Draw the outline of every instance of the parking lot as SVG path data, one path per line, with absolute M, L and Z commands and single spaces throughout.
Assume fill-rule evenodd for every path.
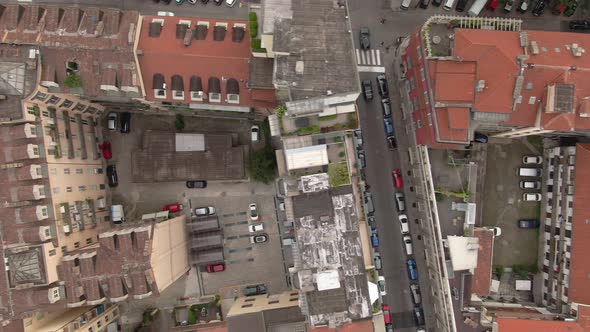
M 521 229 L 516 226 L 519 219 L 540 219 L 540 202 L 524 202 L 521 195 L 526 192 L 540 192 L 540 190 L 524 190 L 519 187 L 519 181 L 526 179 L 517 175 L 517 168 L 523 166 L 521 158 L 525 155 L 538 155 L 539 149 L 531 144 L 525 139 L 514 139 L 503 143 L 488 143 L 488 152 L 484 197 L 483 222 L 485 226 L 499 226 L 502 230 L 501 236 L 497 237 L 494 244 L 493 264 L 507 267 L 517 264 L 535 264 L 537 260 L 538 236 L 538 229 Z M 541 181 L 541 178 L 525 178 L 528 180 Z M 528 167 L 543 167 L 539 165 L 531 165 Z
M 237 293 L 241 287 L 249 285 L 262 283 L 266 285 L 269 293 L 278 293 L 288 289 L 286 279 L 286 273 L 284 266 L 274 200 L 271 192 L 247 195 L 234 195 L 228 192 L 224 197 L 195 197 L 191 199 L 192 207 L 214 205 L 222 228 L 224 239 L 224 251 L 226 270 L 218 273 L 207 273 L 201 270 L 203 289 L 205 294 L 210 294 L 218 292 L 220 288 L 235 287 Z M 251 221 L 248 212 L 249 203 L 256 203 L 260 217 L 260 221 Z M 269 237 L 266 243 L 250 243 L 250 235 L 263 233 Z M 261 223 L 265 226 L 263 232 L 249 233 L 248 226 Z

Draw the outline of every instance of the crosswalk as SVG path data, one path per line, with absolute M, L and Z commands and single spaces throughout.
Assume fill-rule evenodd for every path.
M 378 49 L 374 49 L 364 50 L 356 49 L 357 68 L 359 72 L 385 72 L 385 70 L 382 66 L 380 50 Z

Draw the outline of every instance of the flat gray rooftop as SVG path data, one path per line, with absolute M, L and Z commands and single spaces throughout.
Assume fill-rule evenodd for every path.
M 327 96 L 329 90 L 334 94 L 354 93 L 359 91 L 352 38 L 348 30 L 348 24 L 345 17 L 346 13 L 344 7 L 339 7 L 336 0 L 298 0 L 291 3 L 292 19 L 279 17 L 275 20 L 273 45 L 277 50 L 291 53 L 287 56 L 277 55 L 276 62 L 275 83 L 290 90 L 290 100 L 296 100 Z

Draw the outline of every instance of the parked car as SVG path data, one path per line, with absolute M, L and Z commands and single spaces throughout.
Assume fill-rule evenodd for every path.
M 489 4 L 488 5 L 488 9 L 491 11 L 495 11 L 496 7 L 497 9 L 498 4 L 498 0 L 490 0 Z
M 574 20 L 569 22 L 569 28 L 572 30 L 590 30 L 590 20 Z
M 488 141 L 488 136 L 485 135 L 477 132 L 475 132 L 473 141 L 479 143 L 487 143 Z M 491 0 L 494 1 L 498 1 L 496 0 Z
M 415 284 L 411 284 L 410 287 L 412 298 L 412 300 L 416 306 L 421 304 L 421 295 L 419 285 Z
M 197 1 L 198 0 L 188 0 L 189 3 L 193 5 L 195 5 Z
M 365 209 L 367 214 L 371 214 L 374 213 L 374 207 L 372 198 L 372 194 L 369 192 L 365 192 L 364 196 L 365 198 Z
M 517 175 L 523 177 L 541 177 L 543 172 L 542 168 L 533 168 L 521 167 L 517 169 Z
M 101 149 L 103 157 L 108 160 L 112 158 L 112 152 L 111 145 L 109 141 L 104 141 L 103 143 L 99 145 L 100 150 Z
M 400 224 L 402 234 L 409 234 L 409 225 L 408 221 L 407 216 L 406 214 L 400 214 L 398 217 Z
M 370 216 L 366 219 L 368 219 L 368 223 L 371 229 L 373 229 L 377 228 L 377 226 L 376 221 L 374 216 Z
M 223 263 L 219 263 L 217 264 L 210 264 L 206 265 L 206 272 L 210 273 L 221 272 L 225 270 L 225 264 Z
M 381 276 L 378 276 L 377 284 L 378 286 L 379 291 L 381 296 L 383 296 L 387 295 L 385 283 L 385 277 Z
M 254 235 L 250 236 L 250 243 L 254 244 L 257 243 L 262 243 L 267 242 L 268 238 L 268 235 L 266 234 L 257 234 L 259 235 Z
M 389 136 L 388 138 L 387 136 L 388 145 L 390 149 L 393 149 L 397 148 L 397 142 L 395 137 L 393 136 Z
M 541 182 L 539 181 L 520 181 L 519 185 L 521 189 L 533 189 L 537 190 L 541 189 Z
M 395 195 L 396 209 L 397 207 L 398 212 L 404 212 L 405 210 L 405 199 L 404 194 L 400 192 L 396 192 Z
M 387 80 L 385 74 L 380 74 L 376 76 L 376 78 L 377 86 L 379 94 L 382 98 L 387 98 L 389 97 L 388 93 L 388 85 Z
M 253 285 L 245 287 L 243 292 L 245 296 L 263 295 L 267 293 L 267 289 L 265 285 L 263 284 L 256 284 L 258 285 Z
M 409 256 L 413 255 L 413 249 L 412 240 L 410 236 L 408 235 L 406 235 L 402 237 L 402 239 L 406 253 Z
M 408 259 L 407 262 L 407 266 L 409 277 L 412 280 L 417 280 L 418 278 L 418 274 L 416 265 L 416 261 L 413 259 Z
M 249 232 L 253 233 L 255 232 L 259 232 L 264 230 L 264 224 L 260 223 L 256 224 L 253 224 L 248 226 L 248 228 Z
M 112 131 L 116 131 L 118 126 L 118 114 L 114 112 L 110 112 L 107 116 L 107 125 L 108 129 Z
M 501 235 L 502 233 L 502 231 L 500 227 L 489 227 L 489 229 L 493 231 L 495 237 L 497 237 Z
M 106 174 L 108 181 L 109 188 L 110 187 L 116 187 L 118 184 L 118 178 L 117 174 L 116 167 L 115 165 L 108 165 L 107 167 Z
M 363 151 L 359 151 L 357 154 L 361 169 L 362 169 L 366 168 L 366 160 L 365 153 Z
M 504 7 L 504 11 L 507 13 L 511 12 L 512 8 L 514 4 L 514 0 L 507 0 Z
M 426 9 L 428 6 L 430 2 L 430 0 L 419 0 L 419 7 L 423 9 Z
M 360 46 L 362 50 L 368 50 L 370 47 L 370 31 L 368 27 L 361 27 L 359 33 L 359 40 Z
M 390 118 L 386 118 L 382 121 L 384 121 L 384 126 L 386 137 L 394 136 L 393 122 L 392 121 Z
M 432 4 L 438 7 L 440 7 L 441 3 L 442 5 L 442 0 L 432 0 Z
M 391 324 L 387 324 L 385 325 L 386 331 L 387 332 L 394 332 L 393 325 Z
M 127 112 L 123 112 L 122 114 L 121 112 L 120 128 L 120 132 L 123 133 L 129 133 L 130 131 L 130 125 L 131 117 L 131 113 Z
M 568 17 L 571 17 L 575 12 L 577 8 L 578 2 L 576 1 L 568 1 L 564 11 L 564 15 Z
M 183 4 L 185 0 L 175 0 L 176 4 L 178 5 L 182 5 Z
M 403 187 L 403 180 L 400 169 L 396 169 L 392 171 L 392 175 L 394 187 L 399 189 Z
M 259 134 L 260 130 L 258 125 L 254 125 L 252 126 L 251 127 L 251 140 L 254 144 L 255 143 L 259 141 Z
M 255 203 L 251 203 L 250 205 L 249 203 L 249 210 L 250 220 L 252 221 L 256 221 L 260 220 L 260 217 L 257 210 L 257 206 Z
M 385 98 L 381 100 L 381 104 L 383 112 L 383 116 L 386 117 L 392 116 L 391 115 L 391 105 L 390 100 L 389 98 Z
M 203 207 L 195 208 L 193 211 L 194 215 L 199 216 L 197 217 L 213 215 L 216 213 L 216 209 L 214 207 L 210 206 L 208 207 Z
M 377 251 L 375 254 L 374 261 L 374 265 L 376 270 L 381 270 L 382 268 L 382 260 L 380 255 Z
M 226 0 L 226 4 L 228 7 L 232 7 L 236 5 L 235 4 L 239 1 L 237 0 Z
M 541 201 L 542 199 L 542 195 L 539 193 L 524 193 L 522 197 L 523 197 L 523 201 Z
M 523 156 L 522 160 L 523 164 L 527 165 L 528 164 L 541 164 L 542 162 L 542 157 L 538 156 Z
M 455 8 L 456 11 L 458 12 L 462 12 L 464 11 L 468 1 L 470 0 L 458 0 L 457 4 Z
M 532 10 L 532 14 L 537 17 L 542 15 L 549 1 L 547 0 L 538 0 Z M 570 23 L 570 29 L 571 27 L 571 21 Z
M 367 101 L 371 101 L 373 98 L 372 84 L 370 80 L 363 80 L 362 83 L 363 95 L 365 100 Z
M 519 5 L 517 9 L 518 12 L 522 14 L 524 14 L 528 9 L 529 5 L 528 0 L 521 0 Z
M 537 228 L 540 226 L 540 222 L 539 220 L 529 219 L 522 219 L 518 221 L 518 227 L 521 228 L 525 229 L 532 228 Z
M 210 1 L 208 0 L 201 0 L 201 2 L 205 5 Z M 197 1 L 195 0 L 194 0 L 195 2 Z
M 158 11 L 157 14 L 157 16 L 171 16 L 171 17 L 175 16 L 173 12 L 165 11 Z M 171 0 L 162 0 L 168 4 L 169 4 Z
M 363 141 L 362 133 L 361 129 L 358 129 L 354 131 L 354 135 L 357 141 L 357 149 L 362 149 Z
M 220 6 L 223 2 L 223 0 L 213 0 L 214 4 L 218 6 Z
M 417 326 L 421 326 L 425 324 L 425 322 L 423 310 L 421 306 L 418 306 L 414 308 L 414 319 Z
M 179 212 L 183 210 L 183 205 L 178 203 L 171 203 L 173 204 L 168 204 L 163 207 L 162 210 L 163 211 L 168 211 L 172 213 Z
M 373 229 L 370 237 L 371 239 L 371 243 L 373 248 L 375 248 L 379 246 L 379 238 L 378 234 L 377 229 Z
M 206 188 L 207 186 L 207 181 L 201 180 L 189 180 L 191 181 L 186 181 L 186 187 L 189 188 Z
M 385 324 L 390 324 L 392 323 L 391 310 L 390 306 L 386 304 L 382 304 L 382 310 Z

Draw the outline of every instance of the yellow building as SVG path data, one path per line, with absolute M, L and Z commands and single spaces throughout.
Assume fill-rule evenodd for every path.
M 88 332 L 111 331 L 117 331 L 118 322 L 120 315 L 120 310 L 118 304 L 112 305 L 101 305 L 49 312 L 40 312 L 28 318 L 22 319 L 22 327 L 21 331 L 26 332 Z

